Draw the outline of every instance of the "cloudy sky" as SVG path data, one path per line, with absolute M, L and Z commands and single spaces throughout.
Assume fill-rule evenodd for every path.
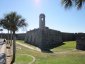
M 58 30 L 64 32 L 85 32 L 85 9 L 83 8 L 80 10 L 75 9 L 77 8 L 65 9 L 61 4 L 61 0 L 0 0 L 0 18 L 3 18 L 4 15 L 12 11 L 14 11 L 21 15 L 22 15 L 22 17 L 26 19 L 26 22 L 30 25 L 25 29 L 20 30 L 17 32 L 23 32 L 34 29 L 34 28 L 38 28 L 39 26 L 39 15 L 40 13 L 44 13 L 46 17 L 46 26 L 52 29 Z M 6 32 L 5 30 L 2 32 Z

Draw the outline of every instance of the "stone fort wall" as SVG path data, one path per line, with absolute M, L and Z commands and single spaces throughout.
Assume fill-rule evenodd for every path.
M 25 41 L 26 43 L 34 45 L 42 49 L 43 51 L 43 49 L 47 50 L 55 47 L 59 45 L 62 45 L 64 43 L 62 42 L 68 41 L 72 41 L 76 40 L 76 38 L 75 33 L 68 33 L 62 32 L 55 30 L 47 28 L 43 29 L 35 29 L 27 32 L 26 34 Z
M 26 43 L 34 45 L 38 47 L 42 50 L 48 50 L 63 44 L 63 42 L 68 41 L 76 41 L 76 48 L 81 50 L 85 50 L 85 33 L 69 33 L 61 32 L 56 30 L 50 29 L 41 29 L 43 30 L 39 29 L 35 29 L 35 30 L 28 31 L 26 34 L 25 41 Z
M 21 34 L 17 34 L 15 35 L 17 40 L 24 40 L 26 35 L 26 33 L 19 33 Z M 0 38 L 9 39 L 11 39 L 11 34 L 5 33 L 0 33 Z
M 38 29 L 33 30 L 29 31 L 26 33 L 25 42 L 36 46 L 40 46 L 42 41 L 42 31 Z
M 85 50 L 85 33 L 69 33 L 61 32 L 56 30 L 48 29 L 43 30 L 39 29 L 36 29 L 29 31 L 26 33 L 16 34 L 16 39 L 19 40 L 25 40 L 26 43 L 31 44 L 38 47 L 43 50 L 46 50 L 51 49 L 59 45 L 62 45 L 64 43 L 62 42 L 69 41 L 76 41 L 76 49 Z M 8 35 L 11 36 L 11 35 L 3 33 L 4 34 L 0 34 L 0 39 L 1 37 L 4 38 L 8 39 Z
M 75 33 L 70 33 L 62 32 L 62 36 L 63 42 L 68 41 L 72 41 L 76 40 L 75 35 Z
M 58 31 L 50 29 L 42 29 L 44 30 L 38 29 L 34 29 L 36 30 L 29 31 L 26 33 L 25 42 L 26 42 L 33 45 L 40 47 L 39 48 L 47 50 L 47 49 L 52 48 L 56 46 L 56 44 L 59 44 L 63 42 L 62 37 L 62 35 L 60 31 Z

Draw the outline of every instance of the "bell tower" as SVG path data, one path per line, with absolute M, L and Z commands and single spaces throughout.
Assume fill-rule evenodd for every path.
M 39 27 L 40 29 L 44 29 L 45 27 L 45 14 L 40 14 L 39 19 Z

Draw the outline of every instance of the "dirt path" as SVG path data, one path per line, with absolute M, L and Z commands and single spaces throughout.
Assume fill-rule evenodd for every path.
M 10 64 L 12 59 L 12 58 L 11 52 L 12 54 L 11 50 L 12 51 L 11 47 L 9 48 L 7 48 L 8 45 L 6 40 L 4 43 L 4 39 L 0 39 L 0 54 L 4 53 L 6 55 L 7 56 L 3 58 L 6 58 L 6 64 Z
M 6 44 L 2 44 L 4 45 L 0 45 L 1 46 L 0 51 L 0 55 L 2 53 L 6 53 Z
M 13 54 L 12 49 L 12 45 L 11 47 L 8 43 L 6 46 L 6 60 L 7 62 L 5 63 L 10 64 L 11 63 Z M 8 45 L 8 49 L 7 47 Z
M 41 50 L 40 49 L 36 47 L 32 47 L 28 45 L 17 42 L 16 43 L 27 48 L 34 50 L 41 52 Z

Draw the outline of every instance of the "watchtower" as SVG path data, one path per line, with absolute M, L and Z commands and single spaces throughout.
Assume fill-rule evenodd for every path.
M 40 29 L 44 29 L 45 27 L 45 14 L 40 14 L 39 19 L 39 27 Z

